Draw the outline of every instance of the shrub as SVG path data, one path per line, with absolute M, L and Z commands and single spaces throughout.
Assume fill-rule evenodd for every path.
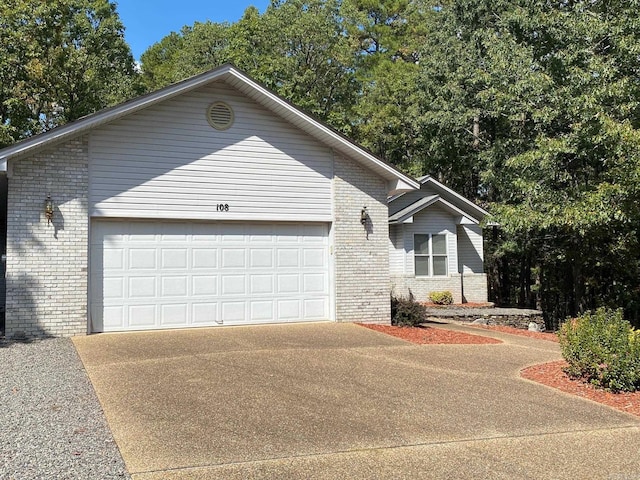
M 425 321 L 426 319 L 426 308 L 421 304 L 415 301 L 414 295 L 410 292 L 408 298 L 402 297 L 391 296 L 391 321 L 392 325 L 401 326 L 415 326 Z
M 449 305 L 453 304 L 453 297 L 451 291 L 434 291 L 429 293 L 429 299 L 432 303 L 440 305 Z
M 614 391 L 634 391 L 640 388 L 640 332 L 633 330 L 629 322 L 623 319 L 622 309 L 614 310 L 600 308 L 594 312 L 587 313 L 563 324 L 559 332 L 559 338 L 563 356 L 568 363 L 567 373 L 574 378 L 582 378 L 596 386 Z

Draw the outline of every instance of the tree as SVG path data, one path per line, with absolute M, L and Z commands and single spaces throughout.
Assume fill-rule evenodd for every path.
M 554 322 L 600 305 L 623 305 L 630 316 L 638 316 L 639 273 L 638 266 L 638 193 L 640 138 L 638 134 L 640 87 L 638 81 L 640 41 L 635 33 L 638 25 L 637 2 L 482 2 L 458 0 L 441 4 L 423 55 L 421 85 L 424 96 L 423 134 L 432 148 L 427 168 L 435 171 L 469 196 L 491 203 L 503 232 L 492 248 L 493 257 L 489 263 L 519 265 L 518 279 L 519 301 L 529 305 L 535 302 L 535 287 L 544 310 Z M 513 271 L 506 275 L 513 281 Z
M 355 46 L 345 34 L 345 29 L 337 0 L 274 0 L 262 16 L 253 6 L 247 9 L 241 20 L 234 24 L 200 23 L 184 27 L 179 34 L 173 33 L 151 47 L 142 56 L 143 75 L 149 88 L 156 88 L 207 70 L 231 61 L 256 79 L 308 112 L 348 133 L 349 127 L 349 110 L 358 91 L 353 64 Z
M 418 100 L 417 83 L 420 44 L 423 40 L 425 15 L 418 2 L 407 0 L 386 0 L 382 1 L 360 0 L 344 0 L 340 9 L 345 18 L 346 32 L 357 47 L 354 63 L 356 67 L 355 71 L 361 90 L 355 98 L 353 136 L 358 141 L 380 156 L 410 173 L 420 174 L 421 154 L 421 144 L 417 129 L 418 113 Z
M 2 81 L 0 87 L 0 144 L 4 145 L 81 117 L 106 106 L 117 103 L 132 96 L 139 91 L 133 58 L 123 36 L 123 27 L 116 12 L 116 5 L 106 0 L 59 0 L 44 2 L 33 0 L 7 0 L 0 5 L 0 73 Z
M 175 58 L 180 54 L 184 40 L 184 36 L 176 32 L 172 32 L 163 38 L 158 42 L 149 47 L 141 56 L 142 74 L 142 81 L 147 91 L 153 91 L 183 79 L 183 73 L 178 71 L 175 65 Z

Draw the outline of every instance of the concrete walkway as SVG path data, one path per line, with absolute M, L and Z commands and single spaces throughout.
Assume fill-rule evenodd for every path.
M 73 339 L 104 408 L 110 427 L 133 479 L 362 478 L 487 478 L 496 479 L 583 478 L 628 479 L 640 477 L 640 423 L 636 417 L 520 379 L 518 373 L 523 366 L 559 359 L 558 345 L 549 342 L 480 330 L 460 325 L 438 326 L 503 339 L 500 345 L 470 345 L 418 346 L 351 324 L 303 324 L 99 335 Z

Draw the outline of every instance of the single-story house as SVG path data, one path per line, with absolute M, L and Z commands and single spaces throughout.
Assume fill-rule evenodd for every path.
M 6 276 L 5 335 L 66 336 L 100 332 L 305 321 L 389 322 L 391 278 L 396 288 L 410 288 L 428 278 L 442 289 L 459 289 L 458 266 L 482 276 L 480 209 L 434 181 L 416 181 L 320 122 L 308 116 L 231 65 L 224 66 L 91 115 L 0 150 L 0 229 L 6 240 L 4 260 Z M 446 235 L 447 267 L 442 269 L 440 235 Z M 433 218 L 443 221 L 422 231 L 416 228 Z M 430 255 L 428 268 L 419 255 Z M 394 214 L 389 218 L 388 198 Z M 469 247 L 481 247 L 472 255 Z
M 419 301 L 427 301 L 431 291 L 451 291 L 455 303 L 471 302 L 484 304 L 487 300 L 487 282 L 483 260 L 483 239 L 481 223 L 489 213 L 428 175 L 419 179 L 420 189 L 394 195 L 389 200 L 390 279 L 394 293 L 405 297 L 411 292 Z

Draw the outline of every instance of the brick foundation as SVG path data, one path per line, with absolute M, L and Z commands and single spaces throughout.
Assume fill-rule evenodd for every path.
M 408 296 L 410 290 L 418 302 L 427 302 L 429 299 L 429 293 L 435 291 L 451 291 L 455 303 L 471 302 L 476 303 L 483 303 L 487 302 L 487 283 L 486 274 L 465 274 L 462 280 L 460 274 L 453 274 L 446 277 L 422 277 L 395 275 L 391 276 L 391 283 L 394 294 L 401 296 Z M 464 296 L 462 292 L 464 289 Z

